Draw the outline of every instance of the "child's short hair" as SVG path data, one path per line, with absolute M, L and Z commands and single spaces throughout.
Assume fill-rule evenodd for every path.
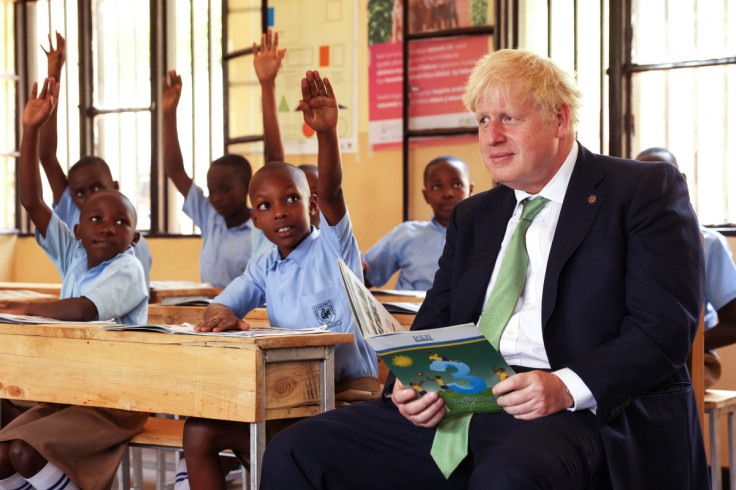
M 218 165 L 232 168 L 238 173 L 247 185 L 250 181 L 253 175 L 251 166 L 248 160 L 244 156 L 233 154 L 227 154 L 211 162 L 211 166 L 215 166 Z
M 261 179 L 256 179 L 264 174 L 284 169 L 288 171 L 293 176 L 296 187 L 306 194 L 304 196 L 310 196 L 311 194 L 306 174 L 299 168 L 291 164 L 280 161 L 272 161 L 267 163 L 257 170 L 249 186 L 248 193 L 252 193 L 255 185 Z
M 71 174 L 76 171 L 84 168 L 97 165 L 101 167 L 108 177 L 112 180 L 112 176 L 110 168 L 108 164 L 102 158 L 94 156 L 83 156 L 80 160 L 70 167 L 68 174 Z
M 459 158 L 451 155 L 444 155 L 435 158 L 428 163 L 425 167 L 423 176 L 425 187 L 426 185 L 430 170 L 435 166 L 441 163 L 445 163 L 445 162 L 453 164 L 461 168 L 465 178 L 469 180 L 470 176 L 469 170 L 466 163 Z

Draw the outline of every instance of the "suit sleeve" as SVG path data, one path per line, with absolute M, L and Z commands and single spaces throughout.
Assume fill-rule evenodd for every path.
M 667 165 L 655 165 L 647 168 L 639 177 L 629 199 L 616 201 L 616 208 L 609 209 L 601 219 L 609 229 L 617 228 L 622 231 L 619 241 L 605 235 L 607 247 L 619 247 L 609 252 L 622 258 L 619 273 L 611 272 L 613 278 L 585 276 L 588 281 L 599 281 L 610 288 L 595 305 L 599 309 L 597 322 L 593 315 L 581 316 L 585 324 L 576 326 L 578 330 L 599 328 L 611 337 L 566 365 L 577 373 L 590 389 L 597 401 L 599 422 L 605 423 L 618 415 L 636 397 L 645 392 L 655 393 L 689 381 L 682 373 L 697 329 L 704 296 L 704 260 L 698 223 L 690 203 L 685 181 L 676 169 Z M 620 311 L 620 321 L 610 329 L 606 315 L 610 311 Z M 580 311 L 591 311 L 591 307 L 579 300 L 575 307 Z M 572 281 L 583 275 L 572 273 L 567 278 Z M 567 287 L 561 279 L 560 291 Z

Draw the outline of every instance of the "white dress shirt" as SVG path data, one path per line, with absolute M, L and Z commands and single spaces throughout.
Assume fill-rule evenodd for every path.
M 535 368 L 550 369 L 542 333 L 541 315 L 543 286 L 551 247 L 564 198 L 578 153 L 578 145 L 576 141 L 565 161 L 555 175 L 537 195 L 532 195 L 520 190 L 515 190 L 517 205 L 508 223 L 507 228 L 485 297 L 484 304 L 488 299 L 509 245 L 513 233 L 521 216 L 522 208 L 521 201 L 526 198 L 544 197 L 550 200 L 535 217 L 526 234 L 526 245 L 529 259 L 527 264 L 526 279 L 519 299 L 512 315 L 501 337 L 499 348 L 500 352 L 508 364 Z M 579 376 L 569 368 L 564 368 L 554 372 L 564 383 L 574 399 L 574 404 L 571 410 L 594 409 L 597 404 L 591 392 Z

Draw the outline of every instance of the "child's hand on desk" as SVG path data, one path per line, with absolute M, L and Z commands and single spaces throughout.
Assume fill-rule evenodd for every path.
M 210 304 L 205 310 L 202 322 L 196 325 L 193 330 L 203 332 L 218 332 L 228 330 L 248 330 L 250 327 L 246 322 L 239 318 L 228 308 L 219 304 Z
M 316 132 L 323 132 L 336 129 L 338 117 L 338 104 L 334 92 L 328 79 L 322 79 L 317 71 L 306 71 L 306 78 L 303 78 L 301 84 L 303 100 L 300 101 L 300 107 L 303 112 L 304 121 Z
M 28 303 L 13 301 L 0 301 L 0 312 L 21 315 L 28 315 Z

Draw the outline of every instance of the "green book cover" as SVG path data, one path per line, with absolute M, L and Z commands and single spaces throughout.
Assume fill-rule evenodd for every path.
M 445 417 L 474 412 L 498 412 L 503 410 L 497 403 L 491 387 L 515 373 L 473 323 L 443 328 L 385 334 L 367 338 L 368 342 L 388 367 L 407 388 L 414 388 L 420 396 L 430 392 L 437 392 L 444 401 L 448 411 Z

